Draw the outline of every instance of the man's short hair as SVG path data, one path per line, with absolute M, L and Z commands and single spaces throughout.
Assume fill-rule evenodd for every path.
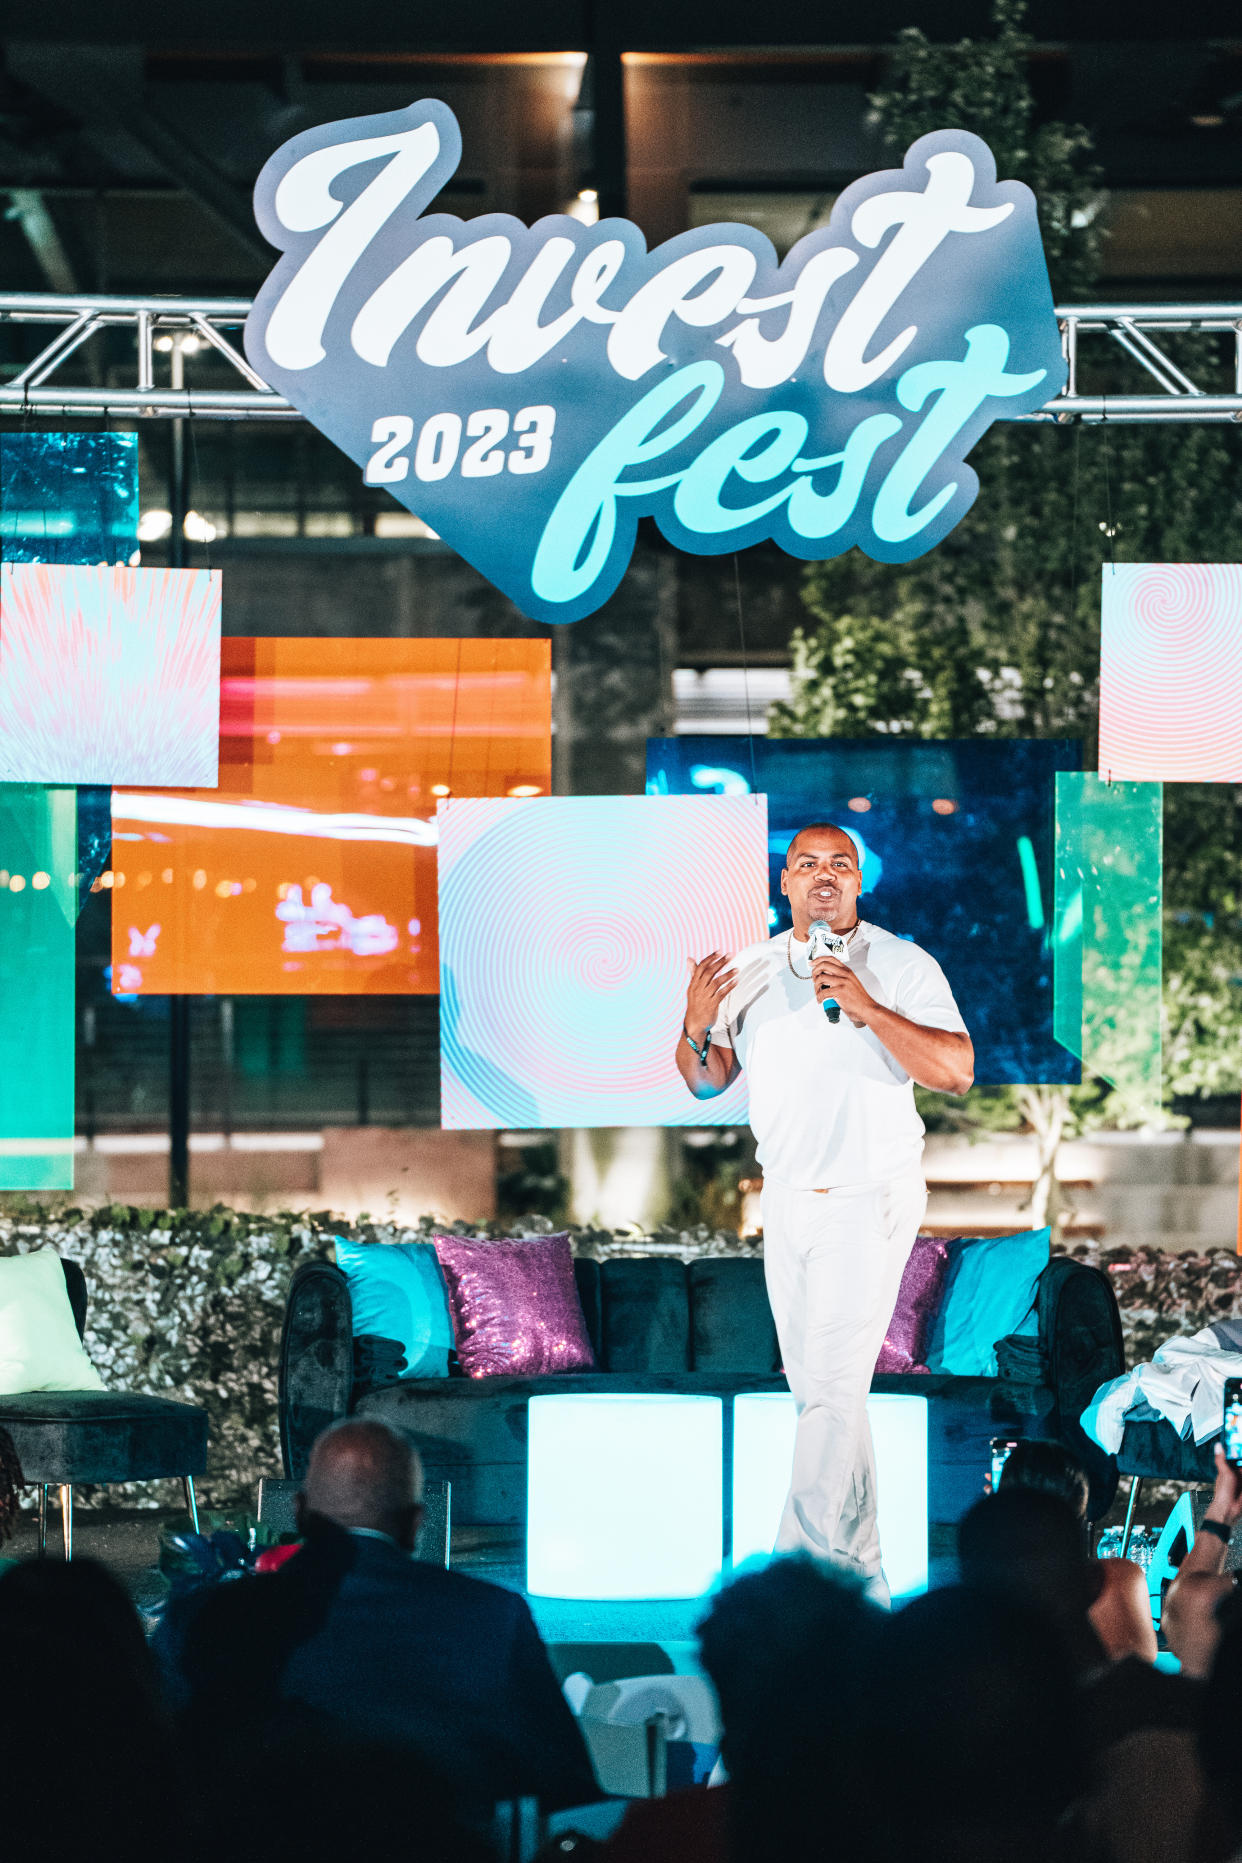
M 323 1431 L 314 1443 L 303 1489 L 309 1509 L 343 1526 L 375 1526 L 421 1504 L 423 1483 L 421 1458 L 409 1440 L 379 1418 L 352 1417 L 338 1421 Z
M 1046 1491 L 1011 1484 L 977 1502 L 958 1524 L 958 1554 L 964 1580 L 969 1584 L 984 1584 L 1011 1576 L 1028 1576 L 1035 1570 L 1066 1573 L 1078 1570 L 1085 1563 L 1086 1551 L 1082 1524 L 1069 1500 Z
M 861 868 L 861 856 L 858 844 L 851 833 L 836 823 L 824 821 L 806 824 L 795 833 L 787 848 L 785 862 L 787 867 L 797 841 L 802 835 L 814 832 L 830 832 L 843 836 L 850 844 L 854 852 L 856 865 Z
M 1016 1443 L 1005 1461 L 997 1491 L 1004 1494 L 1018 1488 L 1056 1495 L 1071 1507 L 1079 1521 L 1086 1522 L 1090 1485 L 1087 1471 L 1075 1455 L 1061 1443 L 1044 1439 L 1024 1439 Z

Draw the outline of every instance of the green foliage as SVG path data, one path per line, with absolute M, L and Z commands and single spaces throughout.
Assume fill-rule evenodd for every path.
M 1165 858 L 1166 886 L 1164 999 L 1166 1023 L 1164 1058 L 1166 1093 L 1180 1097 L 1229 1095 L 1237 1092 L 1242 1061 L 1242 791 L 1227 785 L 1167 785 L 1165 793 Z
M 1089 1080 L 1077 1087 L 978 1086 L 964 1100 L 916 1087 L 915 1094 L 919 1113 L 929 1133 L 959 1135 L 975 1141 L 989 1133 L 1016 1133 L 1032 1130 L 1032 1095 L 1044 1095 L 1064 1106 L 1062 1138 L 1070 1138 L 1114 1122 L 1112 1103 L 1116 1097 L 1105 1081 Z
M 497 1181 L 497 1209 L 502 1218 L 520 1217 L 536 1211 L 554 1220 L 564 1217 L 568 1209 L 569 1182 L 560 1169 L 556 1142 L 552 1140 L 534 1145 L 520 1147 L 513 1156 L 511 1167 L 500 1172 Z
M 717 1231 L 740 1230 L 743 1205 L 742 1183 L 758 1175 L 753 1137 L 748 1133 L 725 1127 L 714 1134 L 696 1134 L 696 1143 L 682 1146 L 680 1168 L 675 1179 L 668 1221 L 676 1230 L 688 1230 L 702 1224 Z
M 430 1215 L 410 1229 L 368 1222 L 348 1223 L 328 1212 L 255 1215 L 218 1206 L 211 1211 L 153 1210 L 114 1205 L 86 1212 L 9 1198 L 0 1213 L 0 1257 L 48 1247 L 81 1265 L 89 1288 L 85 1345 L 107 1388 L 174 1398 L 206 1407 L 209 1423 L 207 1472 L 200 1489 L 203 1506 L 233 1510 L 253 1505 L 259 1477 L 282 1471 L 277 1422 L 278 1354 L 286 1300 L 293 1271 L 308 1260 L 331 1259 L 337 1234 L 372 1243 L 425 1240 L 437 1224 Z M 692 1256 L 752 1250 L 733 1230 L 696 1221 L 659 1230 L 654 1238 L 569 1226 L 543 1214 L 486 1223 L 460 1218 L 451 1227 L 471 1236 L 544 1234 L 568 1227 L 575 1252 L 594 1256 L 645 1251 L 653 1240 L 668 1252 Z M 78 1489 L 81 1504 L 150 1509 L 180 1505 L 180 1482 L 151 1482 Z
M 983 492 L 961 524 L 929 555 L 901 568 L 875 563 L 858 553 L 807 567 L 802 599 L 818 625 L 794 631 L 792 700 L 770 710 L 772 735 L 1075 736 L 1083 738 L 1085 767 L 1091 767 L 1096 748 L 1101 572 L 1110 561 L 1234 562 L 1242 551 L 1242 488 L 1237 435 L 1215 427 L 1056 428 L 1001 422 L 981 441 L 972 458 Z
M 1042 236 L 1057 297 L 1086 297 L 1099 270 L 1101 178 L 1089 161 L 1091 143 L 1086 129 L 1053 121 L 1038 124 L 1028 71 L 1034 41 L 1022 30 L 1026 12 L 1025 0 L 993 0 L 994 36 L 987 40 L 964 40 L 950 46 L 932 44 L 918 27 L 900 32 L 882 90 L 871 98 L 873 120 L 896 157 L 920 136 L 938 128 L 963 128 L 983 137 L 996 155 L 999 178 L 1021 178 L 1034 190 L 1039 206 Z
M 982 488 L 978 503 L 930 555 L 901 568 L 874 563 L 859 553 L 807 567 L 802 594 L 812 622 L 792 635 L 793 695 L 768 715 L 773 736 L 1071 736 L 1083 741 L 1083 768 L 1094 768 L 1097 752 L 1100 578 L 1107 562 L 1231 562 L 1242 558 L 1242 480 L 1237 433 L 1227 426 L 1054 427 L 1001 421 L 971 455 Z M 895 150 L 936 127 L 961 126 L 982 135 L 997 153 L 999 172 L 1028 182 L 1037 195 L 1055 291 L 1063 298 L 1094 296 L 1100 257 L 1098 182 L 1084 130 L 1036 120 L 1019 0 L 996 0 L 993 39 L 934 47 L 917 29 L 902 34 L 873 107 L 876 122 Z M 1236 875 L 1242 848 L 1242 799 L 1233 788 L 1166 789 L 1166 1093 L 1178 1096 L 1237 1092 L 1242 1040 L 1242 907 Z M 1107 1106 L 1086 1103 L 1087 1117 L 1127 1115 L 1115 1097 Z

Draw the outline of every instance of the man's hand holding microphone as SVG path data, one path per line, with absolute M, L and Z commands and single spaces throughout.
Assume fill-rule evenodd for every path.
M 856 1026 L 864 1026 L 867 1009 L 873 1006 L 873 1000 L 844 957 L 848 948 L 844 939 L 834 932 L 826 920 L 813 921 L 809 928 L 808 950 L 816 999 L 824 1008 L 829 1024 L 838 1023 L 843 1009 Z

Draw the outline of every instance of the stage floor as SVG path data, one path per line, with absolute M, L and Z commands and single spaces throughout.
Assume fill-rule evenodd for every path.
M 617 1601 L 538 1598 L 527 1599 L 542 1637 L 550 1644 L 660 1644 L 680 1671 L 695 1669 L 696 1627 L 707 1608 L 707 1599 Z M 141 1610 L 156 1605 L 165 1588 L 156 1567 L 161 1527 L 178 1516 L 168 1512 L 77 1509 L 74 1524 L 74 1557 L 99 1559 L 120 1578 Z M 523 1544 L 484 1529 L 455 1532 L 452 1557 L 453 1568 L 521 1592 L 525 1588 Z M 933 1524 L 929 1532 L 930 1574 L 932 1586 L 952 1581 L 955 1527 Z M 12 1540 L 0 1549 L 2 1558 L 25 1558 L 37 1553 L 37 1526 L 33 1512 L 23 1512 Z M 48 1554 L 55 1559 L 61 1556 L 58 1512 L 50 1509 Z M 1124 1495 L 1107 1520 L 1124 1515 Z

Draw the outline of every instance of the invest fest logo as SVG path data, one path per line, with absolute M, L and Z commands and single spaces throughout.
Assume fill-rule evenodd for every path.
M 528 226 L 508 214 L 462 219 L 429 210 L 461 160 L 460 128 L 447 106 L 429 99 L 404 110 L 323 125 L 289 140 L 268 161 L 255 185 L 255 215 L 266 238 L 282 252 L 245 325 L 250 362 L 314 424 L 536 621 L 570 623 L 598 609 L 625 575 L 640 516 L 650 515 L 675 547 L 702 555 L 730 552 L 768 538 L 802 559 L 832 558 L 855 544 L 877 560 L 899 564 L 931 550 L 968 511 L 980 488 L 965 456 L 994 419 L 1033 412 L 1061 391 L 1066 373 L 1032 192 L 1019 182 L 998 180 L 988 145 L 968 132 L 938 131 L 913 143 L 901 168 L 864 177 L 839 196 L 828 225 L 803 238 L 781 263 L 766 236 L 740 224 L 698 228 L 649 251 L 639 227 L 617 218 L 589 226 L 555 215 Z

